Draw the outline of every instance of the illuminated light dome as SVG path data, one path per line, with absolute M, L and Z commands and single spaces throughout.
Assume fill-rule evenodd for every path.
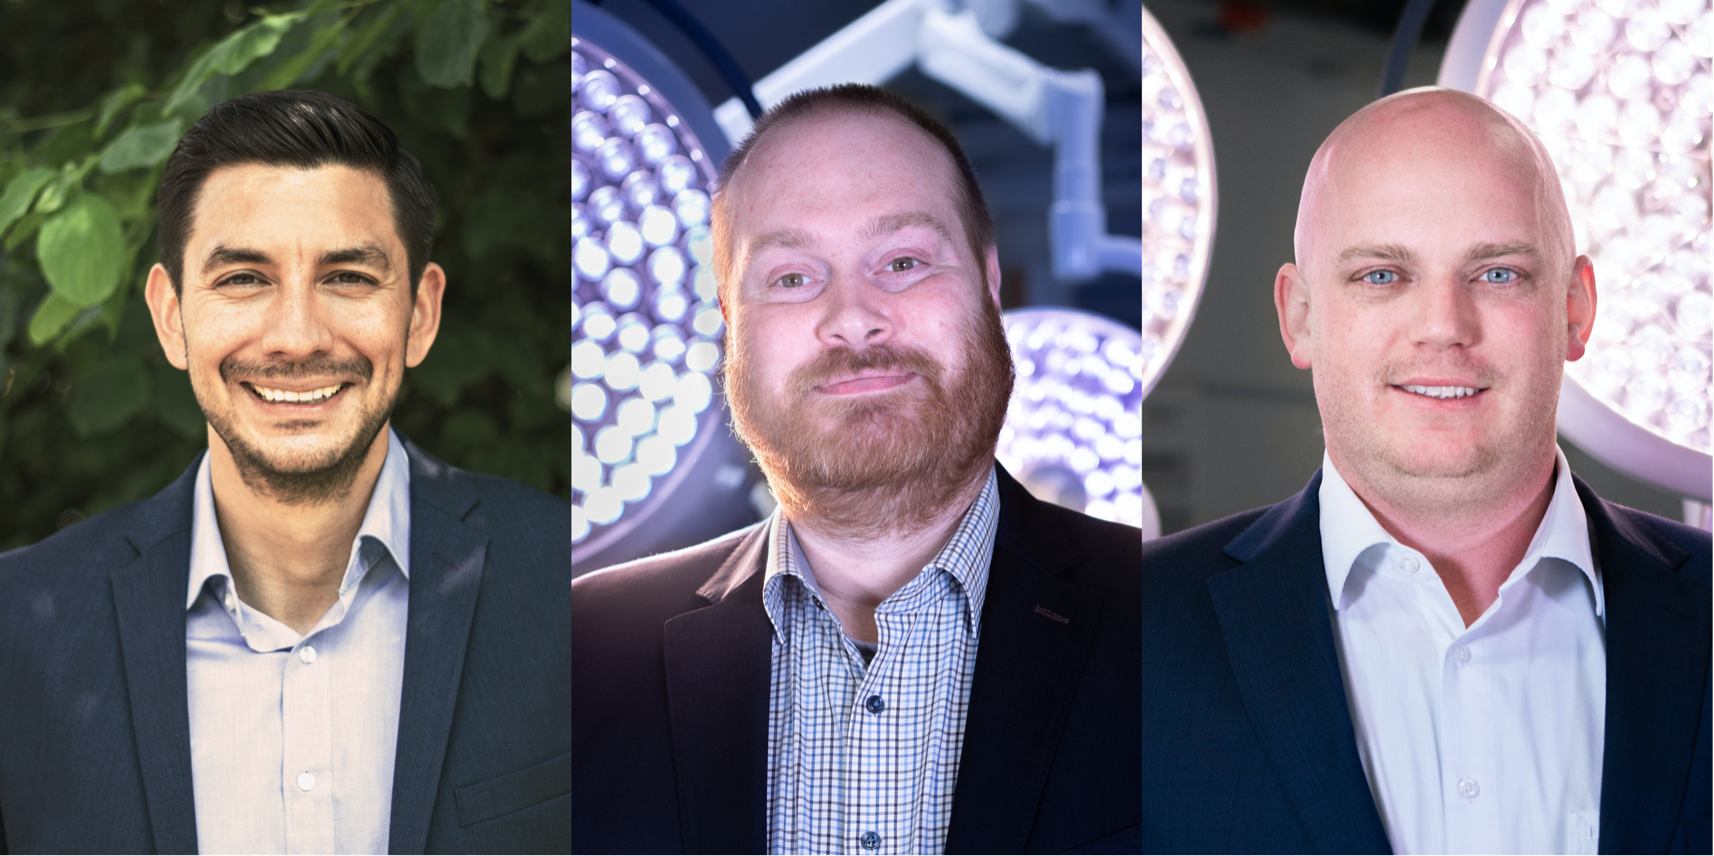
M 1206 116 L 1186 66 L 1158 24 L 1145 8 L 1142 12 L 1142 253 L 1141 280 L 1142 302 L 1141 343 L 1143 391 L 1138 401 L 1154 387 L 1184 340 L 1204 288 L 1212 247 L 1216 218 L 1216 182 L 1211 136 Z
M 571 366 L 562 398 L 571 412 L 572 489 L 571 532 L 575 563 L 633 558 L 619 542 L 644 543 L 652 536 L 637 530 L 642 521 L 683 517 L 680 513 L 661 514 L 712 443 L 732 444 L 723 407 L 715 395 L 723 329 L 712 270 L 708 188 L 725 148 L 709 117 L 693 121 L 667 97 L 700 99 L 685 81 L 660 81 L 664 57 L 619 55 L 621 47 L 636 48 L 636 36 L 599 11 L 579 4 L 571 43 L 573 108 L 572 195 L 573 280 Z M 654 85 L 637 66 L 645 62 Z
M 1711 496 L 1710 369 L 1711 358 L 1710 239 L 1710 56 L 1714 51 L 1714 28 L 1707 0 L 1472 0 L 1464 10 L 1442 66 L 1439 83 L 1486 97 L 1530 126 L 1553 157 L 1572 214 L 1577 250 L 1593 259 L 1598 295 L 1597 315 L 1587 355 L 1567 367 L 1559 414 L 1559 430 L 1593 456 L 1626 473 L 1706 503 Z
M 1159 535 L 1158 511 L 1142 480 L 1141 403 L 1145 394 L 1143 374 L 1148 358 L 1139 332 L 1099 315 L 1063 308 L 1033 308 L 1008 311 L 1003 319 L 1016 370 L 1016 383 L 997 449 L 997 459 L 1037 497 L 1104 519 L 1144 528 L 1146 538 Z

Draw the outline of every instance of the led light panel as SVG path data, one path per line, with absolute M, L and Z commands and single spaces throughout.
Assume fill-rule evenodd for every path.
M 573 139 L 572 166 L 573 289 L 571 383 L 568 397 L 572 418 L 572 542 L 578 554 L 595 555 L 630 531 L 672 492 L 710 437 L 724 434 L 724 411 L 716 400 L 714 380 L 721 358 L 722 319 L 717 305 L 708 220 L 714 164 L 690 126 L 664 97 L 632 68 L 589 39 L 572 36 Z
M 997 458 L 1037 496 L 1100 518 L 1159 532 L 1158 515 L 1142 480 L 1141 403 L 1144 397 L 1145 341 L 1136 330 L 1088 312 L 1056 308 L 1035 308 L 1007 311 L 1004 322 L 1016 370 L 1016 383 L 998 445 Z
M 1440 83 L 1484 96 L 1529 125 L 1553 156 L 1572 215 L 1577 249 L 1593 259 L 1598 295 L 1597 316 L 1587 356 L 1567 366 L 1560 429 L 1587 451 L 1622 470 L 1703 501 L 1709 496 L 1711 323 L 1710 278 L 1710 54 L 1714 52 L 1714 28 L 1706 0 L 1497 0 L 1467 5 L 1440 76 Z M 1617 417 L 1636 429 L 1616 431 Z

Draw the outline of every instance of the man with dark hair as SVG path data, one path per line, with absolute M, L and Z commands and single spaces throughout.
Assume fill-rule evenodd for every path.
M 209 451 L 160 494 L 81 522 L 0 562 L 0 852 L 562 852 L 569 847 L 569 732 L 567 598 L 569 506 L 564 501 L 516 483 L 452 469 L 388 429 L 404 370 L 424 360 L 438 330 L 445 273 L 431 261 L 434 189 L 388 127 L 355 103 L 326 93 L 296 90 L 247 95 L 218 105 L 190 128 L 168 162 L 158 198 L 160 262 L 150 272 L 145 296 L 168 361 L 187 372 L 208 424 Z
M 737 432 L 753 451 L 780 503 L 770 520 L 693 548 L 586 575 L 573 582 L 573 842 L 575 852 L 1135 852 L 1139 846 L 1139 532 L 1036 501 L 993 460 L 1014 377 L 999 314 L 999 267 L 992 226 L 972 169 L 949 130 L 922 110 L 877 88 L 851 85 L 797 94 L 769 112 L 724 166 L 712 216 L 727 338 L 724 384 Z

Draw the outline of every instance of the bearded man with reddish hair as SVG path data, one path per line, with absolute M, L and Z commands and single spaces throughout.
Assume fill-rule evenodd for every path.
M 999 266 L 993 226 L 971 168 L 951 132 L 919 108 L 878 88 L 850 85 L 798 94 L 769 112 L 723 166 L 712 218 L 727 338 L 725 384 L 736 433 L 751 447 L 780 504 L 771 519 L 702 545 L 583 576 L 573 583 L 573 844 L 576 852 L 1137 852 L 1140 810 L 1139 532 L 1036 501 L 993 460 L 1014 377 L 999 312 Z

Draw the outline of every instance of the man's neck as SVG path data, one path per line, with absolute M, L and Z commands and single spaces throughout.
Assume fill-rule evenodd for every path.
M 849 536 L 823 526 L 813 519 L 788 516 L 788 520 L 813 574 L 825 603 L 840 620 L 845 633 L 855 639 L 873 644 L 879 640 L 874 614 L 876 607 L 917 575 L 951 539 L 965 514 L 986 485 L 987 471 L 978 479 L 965 487 L 924 524 L 907 531 L 889 531 L 873 536 Z
M 1474 480 L 1422 490 L 1388 491 L 1364 479 L 1361 472 L 1335 462 L 1340 474 L 1382 527 L 1399 542 L 1422 553 L 1435 568 L 1467 627 L 1480 617 L 1498 597 L 1499 589 L 1524 557 L 1551 503 L 1556 483 L 1556 456 L 1551 454 L 1531 468 L 1482 482 Z
M 390 431 L 383 427 L 371 445 L 349 491 L 324 503 L 286 504 L 245 482 L 227 446 L 211 428 L 209 449 L 211 484 L 218 525 L 237 594 L 246 604 L 306 635 L 334 603 L 349 561 L 351 545 L 360 528 L 389 448 Z

